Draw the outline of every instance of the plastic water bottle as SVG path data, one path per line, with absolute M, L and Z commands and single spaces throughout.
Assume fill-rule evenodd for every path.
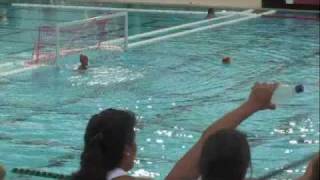
M 301 84 L 295 86 L 291 86 L 286 84 L 280 84 L 274 92 L 272 98 L 271 102 L 276 105 L 278 104 L 282 104 L 283 103 L 295 95 L 299 93 L 305 92 L 304 91 L 304 86 Z

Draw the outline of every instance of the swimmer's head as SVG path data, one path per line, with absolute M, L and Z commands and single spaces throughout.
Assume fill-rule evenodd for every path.
M 215 14 L 215 9 L 213 8 L 209 8 L 208 11 L 208 15 L 212 15 Z
M 82 54 L 80 56 L 80 61 L 81 65 L 87 66 L 88 65 L 88 61 L 89 61 L 87 56 Z
M 0 7 L 0 21 L 7 21 L 8 20 L 7 17 L 7 13 L 6 9 L 1 9 Z
M 229 57 L 225 57 L 222 59 L 222 63 L 225 64 L 230 64 L 231 62 L 231 58 Z

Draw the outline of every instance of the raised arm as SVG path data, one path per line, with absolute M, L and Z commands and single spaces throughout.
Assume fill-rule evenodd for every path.
M 309 163 L 305 173 L 302 177 L 301 177 L 296 180 L 310 180 L 319 179 L 319 169 L 320 171 L 319 167 L 320 155 L 320 151 Z
M 271 104 L 271 99 L 273 92 L 276 88 L 277 84 L 265 84 L 256 83 L 252 90 L 248 100 L 239 107 L 233 111 L 227 114 L 223 117 L 214 123 L 206 130 L 204 132 L 202 136 L 198 142 L 180 159 L 171 171 L 165 180 L 196 180 L 200 176 L 198 168 L 198 162 L 200 158 L 202 147 L 207 138 L 211 135 L 222 129 L 233 129 L 237 127 L 240 123 L 250 116 L 256 112 L 260 110 L 269 109 L 275 109 L 275 105 Z

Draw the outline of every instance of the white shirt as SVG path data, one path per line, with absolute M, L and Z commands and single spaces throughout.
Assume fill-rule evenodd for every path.
M 106 179 L 107 180 L 114 180 L 112 179 L 117 178 L 119 177 L 128 175 L 128 173 L 122 169 L 120 168 L 116 168 L 108 172 Z

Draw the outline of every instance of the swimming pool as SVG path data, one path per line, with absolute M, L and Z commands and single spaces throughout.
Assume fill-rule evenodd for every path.
M 157 179 L 163 179 L 173 165 L 197 139 L 209 124 L 244 101 L 252 85 L 257 81 L 277 81 L 290 84 L 303 83 L 306 87 L 306 93 L 296 97 L 272 112 L 260 112 L 249 119 L 239 128 L 248 134 L 253 155 L 253 177 L 258 177 L 319 150 L 319 22 L 285 19 L 260 18 L 164 41 L 128 50 L 124 53 L 110 54 L 90 51 L 89 56 L 92 60 L 90 70 L 82 75 L 72 70 L 78 62 L 78 56 L 70 56 L 61 60 L 58 67 L 44 67 L 35 70 L 1 78 L 0 89 L 0 161 L 9 168 L 22 167 L 41 169 L 67 174 L 77 170 L 81 151 L 83 134 L 88 118 L 102 109 L 110 107 L 127 108 L 134 111 L 139 117 L 137 140 L 139 148 L 138 159 L 133 173 L 153 176 Z M 21 61 L 31 55 L 34 29 L 44 22 L 54 23 L 75 20 L 86 15 L 83 10 L 43 9 L 8 7 L 8 21 L 0 23 L 0 63 L 11 61 Z M 203 19 L 203 15 L 192 15 L 153 13 L 129 13 L 129 34 L 131 35 Z M 291 179 L 302 173 L 304 164 L 296 168 L 285 171 L 279 178 Z M 228 66 L 222 65 L 219 60 L 224 56 L 231 56 L 234 62 Z M 87 11 L 90 15 L 96 15 L 101 12 Z M 16 175 L 9 174 L 9 178 L 19 179 Z M 20 179 L 35 179 L 30 177 L 20 177 Z

